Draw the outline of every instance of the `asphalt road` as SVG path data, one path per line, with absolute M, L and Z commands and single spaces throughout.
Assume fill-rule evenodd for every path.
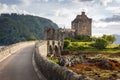
M 39 80 L 38 77 L 35 72 L 32 64 L 32 53 L 34 45 L 32 45 L 25 47 L 26 48 L 20 50 L 6 59 L 0 63 L 0 80 Z

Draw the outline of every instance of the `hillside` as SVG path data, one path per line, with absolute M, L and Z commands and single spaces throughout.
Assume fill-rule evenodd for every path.
M 37 39 L 43 39 L 44 35 L 44 30 L 46 27 L 53 26 L 54 28 L 58 28 L 58 26 L 50 20 L 45 18 L 35 16 L 29 15 L 19 15 L 15 13 L 11 13 L 13 14 L 1 14 L 0 17 L 0 45 L 7 45 L 22 41 L 32 40 Z

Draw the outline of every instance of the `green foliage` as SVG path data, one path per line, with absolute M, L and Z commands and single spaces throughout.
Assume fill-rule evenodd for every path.
M 120 51 L 120 43 L 118 46 L 114 47 L 114 49 L 119 49 Z
M 28 41 L 32 40 L 36 40 L 36 37 L 34 35 L 30 35 L 27 39 Z
M 70 44 L 73 46 L 79 46 L 79 43 L 76 43 L 74 42 Z
M 92 38 L 90 36 L 86 35 L 78 35 L 78 36 L 67 38 L 73 42 L 79 42 L 77 41 L 86 42 L 92 41 Z
M 89 49 L 92 47 L 89 45 L 93 43 L 90 42 L 70 42 L 69 46 L 63 49 L 66 49 L 72 51 L 76 51 Z
M 98 49 L 105 49 L 108 45 L 109 44 L 108 41 L 102 38 L 97 38 L 93 46 Z
M 67 48 L 69 46 L 70 42 L 70 40 L 64 40 L 64 48 Z
M 35 16 L 27 15 L 19 15 L 15 13 L 11 13 L 13 14 L 1 14 L 0 19 L 0 45 L 7 45 L 22 41 L 33 40 L 39 39 L 43 39 L 44 35 L 44 30 L 46 27 L 53 26 L 55 29 L 59 27 L 58 26 L 50 20 L 45 18 Z
M 59 61 L 59 60 L 53 57 L 48 57 L 49 60 L 55 63 L 58 63 Z
M 92 39 L 94 41 L 96 41 L 97 37 L 93 36 Z
M 108 40 L 107 42 L 108 44 L 103 50 L 103 47 L 99 49 L 100 48 L 96 48 L 95 44 L 95 40 L 94 42 L 70 42 L 69 46 L 65 48 L 64 46 L 64 50 L 75 51 L 88 52 L 93 52 L 97 53 L 95 52 L 102 53 L 119 53 L 120 51 L 120 45 L 116 44 L 109 44 Z M 94 39 L 96 40 L 99 38 Z M 102 39 L 103 39 L 103 38 L 102 37 Z M 105 39 L 105 41 L 106 41 L 106 40 Z
M 113 43 L 116 39 L 116 37 L 112 35 L 103 35 L 102 38 L 106 39 L 109 43 Z

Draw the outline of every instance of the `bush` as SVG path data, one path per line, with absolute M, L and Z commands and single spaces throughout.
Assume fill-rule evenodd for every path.
M 90 36 L 86 35 L 77 35 L 79 36 L 75 36 L 75 39 L 79 41 L 87 42 L 92 41 L 92 38 Z
M 79 46 L 79 44 L 77 43 L 72 43 L 72 46 Z
M 108 42 L 112 44 L 116 39 L 116 37 L 112 35 L 103 35 L 102 38 L 106 39 Z
M 118 45 L 118 46 L 113 49 L 120 49 L 120 45 Z
M 65 40 L 64 43 L 64 48 L 67 48 L 69 46 L 70 42 L 70 40 Z
M 84 42 L 88 42 L 92 41 L 92 40 L 91 36 L 85 35 L 78 35 L 74 37 L 72 37 L 66 38 L 72 41 L 70 42 L 77 42 L 81 41 Z
M 106 40 L 102 38 L 97 38 L 93 46 L 98 49 L 104 49 L 108 46 L 109 42 Z
M 77 47 L 71 46 L 72 45 L 68 46 L 68 48 L 67 49 L 71 51 L 76 51 L 77 49 Z
M 79 50 L 83 50 L 87 48 L 83 46 L 79 46 L 78 49 Z

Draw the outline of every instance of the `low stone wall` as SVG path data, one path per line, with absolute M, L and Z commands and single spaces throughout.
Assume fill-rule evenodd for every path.
M 45 54 L 41 52 L 45 49 L 41 48 L 44 46 L 42 45 L 46 45 L 44 41 L 41 41 L 36 43 L 34 57 L 36 58 L 34 58 L 38 68 L 42 73 L 48 80 L 94 80 L 81 75 L 78 75 L 70 70 L 67 69 L 67 68 L 59 66 L 59 65 L 55 63 L 48 60 L 46 60 L 48 59 L 44 56 L 41 55 Z
M 0 48 L 0 62 L 8 56 L 23 48 L 32 44 L 34 44 L 34 41 L 31 41 L 27 42 L 21 42 L 14 44 L 13 44 L 9 46 L 3 47 L 5 48 Z

